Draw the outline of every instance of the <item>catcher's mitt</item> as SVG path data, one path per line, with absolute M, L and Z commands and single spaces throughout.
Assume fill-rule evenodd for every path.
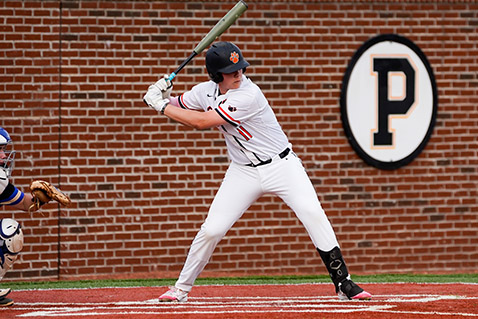
M 31 183 L 30 187 L 31 193 L 33 197 L 33 204 L 29 207 L 29 211 L 34 211 L 39 209 L 43 205 L 47 203 L 52 200 L 54 200 L 65 206 L 70 206 L 71 202 L 70 198 L 50 183 L 45 181 L 40 180 L 36 180 Z

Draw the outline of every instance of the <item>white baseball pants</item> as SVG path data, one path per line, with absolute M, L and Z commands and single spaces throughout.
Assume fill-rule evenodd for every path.
M 256 167 L 249 167 L 233 163 L 229 166 L 224 179 L 211 205 L 206 219 L 192 243 L 186 261 L 175 286 L 185 291 L 190 291 L 195 281 L 208 262 L 216 246 L 234 224 L 253 203 L 264 194 L 276 194 L 293 210 L 306 229 L 314 245 L 322 251 L 331 251 L 335 246 L 339 246 L 333 229 L 319 201 L 314 188 L 299 158 L 291 151 L 283 160 L 276 156 L 270 164 Z

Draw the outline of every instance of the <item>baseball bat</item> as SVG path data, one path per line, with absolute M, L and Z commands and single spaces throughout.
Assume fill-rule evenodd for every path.
M 170 81 L 175 78 L 178 73 L 197 55 L 199 54 L 207 47 L 216 39 L 235 22 L 242 13 L 246 11 L 248 7 L 246 3 L 242 0 L 240 0 L 209 32 L 197 45 L 193 51 L 187 59 L 183 61 L 175 71 L 170 74 L 169 79 Z

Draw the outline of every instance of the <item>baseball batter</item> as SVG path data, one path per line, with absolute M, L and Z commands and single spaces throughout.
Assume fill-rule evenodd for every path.
M 206 54 L 206 67 L 211 80 L 197 85 L 190 90 L 176 97 L 171 96 L 172 85 L 167 75 L 149 87 L 144 99 L 149 106 L 173 120 L 188 126 L 199 129 L 218 128 L 225 137 L 229 157 L 231 161 L 222 183 L 211 205 L 207 217 L 193 241 L 183 268 L 175 285 L 158 298 L 162 302 L 185 302 L 193 284 L 208 262 L 216 246 L 232 226 L 253 203 L 264 194 L 276 194 L 293 210 L 306 229 L 328 270 L 340 299 L 371 299 L 371 294 L 365 291 L 352 281 L 343 258 L 333 229 L 319 201 L 314 188 L 297 155 L 293 152 L 291 144 L 279 124 L 271 107 L 259 87 L 243 74 L 249 64 L 244 58 L 239 48 L 231 42 L 219 42 L 212 45 Z

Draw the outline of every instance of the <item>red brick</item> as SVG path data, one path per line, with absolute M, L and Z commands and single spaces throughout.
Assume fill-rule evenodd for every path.
M 401 2 L 396 1 L 329 3 L 266 0 L 255 4 L 219 39 L 237 42 L 252 65 L 246 73 L 262 87 L 281 124 L 304 163 L 337 234 L 349 268 L 355 272 L 413 272 L 476 271 L 478 256 L 471 253 L 478 242 L 477 213 L 478 154 L 476 144 L 478 121 L 478 52 L 476 48 L 477 5 L 470 2 L 431 4 L 425 1 Z M 56 279 L 58 239 L 61 246 L 60 277 L 74 278 L 89 275 L 129 275 L 133 272 L 179 271 L 190 243 L 207 214 L 207 210 L 227 168 L 227 153 L 220 133 L 212 130 L 198 132 L 173 123 L 144 106 L 141 99 L 148 86 L 164 73 L 171 73 L 229 8 L 230 4 L 151 1 L 94 1 L 65 3 L 60 13 L 56 2 L 27 1 L 3 1 L 0 8 L 3 25 L 0 43 L 2 126 L 12 134 L 18 154 L 13 180 L 16 186 L 25 191 L 34 177 L 60 184 L 75 200 L 70 208 L 45 207 L 41 223 L 36 216 L 15 212 L 25 231 L 25 249 L 6 280 Z M 414 41 L 426 54 L 434 70 L 439 92 L 439 110 L 433 137 L 418 158 L 398 171 L 379 171 L 364 164 L 349 145 L 342 128 L 339 103 L 342 77 L 353 54 L 365 40 L 383 33 L 398 33 Z M 206 270 L 259 272 L 324 273 L 324 268 L 305 230 L 290 209 L 276 197 L 266 196 L 253 205 L 219 245 Z M 207 79 L 202 54 L 183 70 L 175 81 L 174 93 L 180 93 Z M 59 72 L 59 13 L 62 17 L 61 52 L 61 78 Z M 416 254 L 421 256 L 415 264 L 408 260 Z M 58 216 L 62 230 L 58 238 Z M 12 213 L 4 207 L 4 217 Z

